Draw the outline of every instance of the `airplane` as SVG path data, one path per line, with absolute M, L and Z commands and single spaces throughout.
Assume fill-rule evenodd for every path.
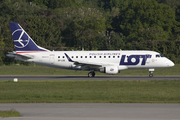
M 174 63 L 170 60 L 159 53 L 154 51 L 144 50 L 116 50 L 110 51 L 112 50 L 96 51 L 51 51 L 42 47 L 38 46 L 33 40 L 18 23 L 12 22 L 13 23 L 9 23 L 14 43 L 15 49 L 17 51 L 9 52 L 6 57 L 10 57 L 21 61 L 34 63 L 51 67 L 61 68 L 65 69 L 80 70 L 91 71 L 88 73 L 88 77 L 95 77 L 95 71 L 98 71 L 104 73 L 113 75 L 116 74 L 120 73 L 121 70 L 134 69 L 149 69 L 149 77 L 153 77 L 153 71 L 157 68 L 163 68 L 170 67 L 174 66 Z

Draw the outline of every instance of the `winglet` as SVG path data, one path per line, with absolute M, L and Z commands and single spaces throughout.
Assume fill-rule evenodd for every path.
M 64 53 L 67 58 L 69 62 L 75 62 L 65 53 Z

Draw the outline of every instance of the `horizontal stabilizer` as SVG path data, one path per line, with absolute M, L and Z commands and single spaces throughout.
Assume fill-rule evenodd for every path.
M 12 58 L 20 57 L 24 59 L 32 59 L 35 58 L 31 55 L 26 54 L 24 55 L 18 54 L 13 52 L 9 52 L 6 56 Z

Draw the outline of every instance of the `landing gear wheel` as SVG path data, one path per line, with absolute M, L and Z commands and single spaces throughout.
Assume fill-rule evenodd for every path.
M 153 74 L 149 74 L 149 77 L 153 77 Z
M 94 77 L 95 76 L 95 72 L 93 71 L 92 71 L 88 73 L 88 77 Z
M 93 77 L 92 72 L 89 72 L 88 75 L 88 77 Z

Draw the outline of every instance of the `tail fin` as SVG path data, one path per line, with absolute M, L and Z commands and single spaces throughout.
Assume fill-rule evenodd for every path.
M 17 53 L 25 53 L 29 51 L 30 52 L 35 52 L 46 51 L 50 51 L 37 45 L 31 38 L 18 23 L 9 23 L 11 30 L 12 35 L 15 47 Z

